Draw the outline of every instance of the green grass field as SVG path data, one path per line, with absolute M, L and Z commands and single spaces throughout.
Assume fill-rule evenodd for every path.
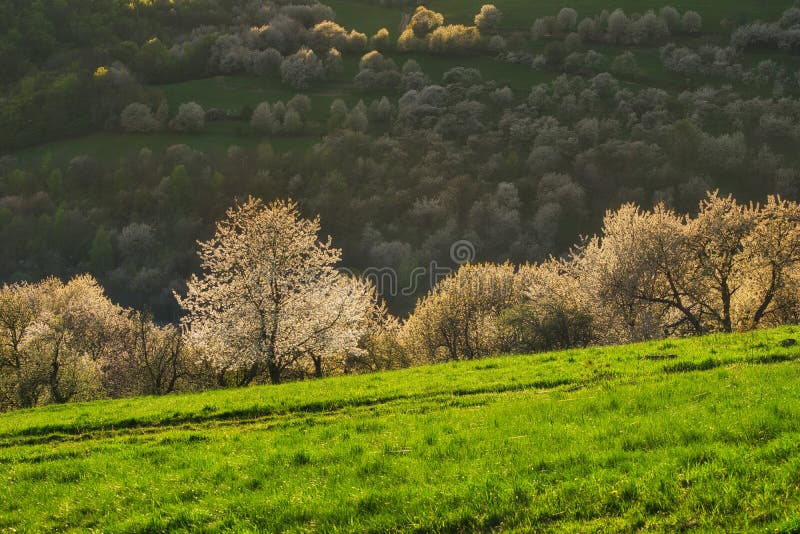
M 177 132 L 169 132 L 146 134 L 103 132 L 61 141 L 52 142 L 24 149 L 15 153 L 18 162 L 23 166 L 34 168 L 47 156 L 60 165 L 65 165 L 75 156 L 85 154 L 90 155 L 102 161 L 115 161 L 121 158 L 136 154 L 143 148 L 148 148 L 157 153 L 163 153 L 168 147 L 178 144 L 185 144 L 208 154 L 225 154 L 229 146 L 253 147 L 263 143 L 270 143 L 275 151 L 281 153 L 304 152 L 320 140 L 320 136 L 274 137 L 255 134 L 248 123 L 240 121 L 210 123 L 204 132 L 193 134 Z
M 787 346 L 786 339 L 800 337 L 800 328 L 790 327 L 754 333 L 679 340 L 421 367 L 402 371 L 235 390 L 46 407 L 0 415 L 0 531 L 97 530 L 113 532 L 212 531 L 374 532 L 391 531 L 439 532 L 490 531 L 616 532 L 643 529 L 658 531 L 800 532 L 800 345 Z

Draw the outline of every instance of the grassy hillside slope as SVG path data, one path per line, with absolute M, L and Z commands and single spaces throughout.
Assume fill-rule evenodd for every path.
M 55 406 L 0 415 L 0 531 L 92 528 L 114 532 L 154 532 L 170 530 L 409 531 L 537 530 L 548 531 L 700 530 L 800 532 L 800 345 L 791 345 L 800 328 L 792 327 L 760 332 L 448 364 L 378 374 L 199 394 Z

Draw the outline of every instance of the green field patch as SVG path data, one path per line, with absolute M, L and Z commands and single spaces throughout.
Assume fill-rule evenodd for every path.
M 610 531 L 694 529 L 700 531 L 794 531 L 800 498 L 800 368 L 795 361 L 796 348 L 781 343 L 798 335 L 796 326 L 771 330 L 443 364 L 371 375 L 339 377 L 280 385 L 45 407 L 0 415 L 0 527 L 20 531 L 56 530 L 127 532 L 184 530 L 219 531 L 262 531 L 419 532 L 503 530 L 520 531 Z M 664 359 L 643 359 L 643 355 L 668 355 L 702 368 L 708 360 L 730 364 L 700 372 L 664 373 Z M 80 440 L 27 442 L 55 428 Z
M 89 155 L 103 161 L 111 162 L 137 154 L 143 149 L 149 149 L 157 153 L 163 153 L 169 146 L 184 144 L 208 154 L 219 155 L 225 153 L 230 146 L 253 147 L 263 143 L 269 143 L 277 153 L 305 152 L 322 138 L 318 136 L 275 137 L 255 134 L 248 123 L 240 121 L 226 121 L 209 124 L 204 132 L 191 134 L 176 132 L 146 133 L 139 134 L 112 132 L 102 132 L 80 137 L 45 144 L 25 149 L 15 153 L 18 162 L 24 167 L 35 167 L 46 157 L 51 157 L 53 162 L 64 164 L 76 156 Z

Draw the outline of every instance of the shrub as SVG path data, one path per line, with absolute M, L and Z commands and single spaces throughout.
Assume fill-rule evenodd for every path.
M 589 18 L 584 18 L 578 25 L 577 32 L 580 37 L 583 41 L 587 41 L 594 40 L 597 30 L 596 26 L 595 21 Z
M 495 52 L 501 52 L 507 49 L 507 45 L 506 41 L 502 36 L 498 35 L 493 35 L 489 40 L 487 47 L 490 51 Z
M 533 39 L 540 39 L 551 36 L 556 32 L 557 24 L 555 17 L 544 17 L 546 18 L 537 19 L 534 23 L 531 29 L 531 34 Z
M 490 31 L 496 29 L 503 16 L 502 12 L 493 4 L 484 4 L 481 8 L 479 13 L 475 16 L 474 21 L 475 26 L 481 31 Z
M 151 132 L 159 130 L 160 126 L 159 122 L 153 114 L 149 106 L 141 103 L 131 103 L 123 109 L 120 119 L 120 124 L 123 129 L 128 132 Z
M 343 71 L 343 63 L 341 54 L 337 48 L 331 48 L 326 55 L 323 62 L 324 66 L 325 76 L 328 79 L 333 79 L 340 75 Z
M 307 89 L 314 82 L 324 79 L 325 75 L 325 68 L 320 60 L 313 51 L 307 48 L 301 48 L 298 52 L 284 59 L 280 66 L 281 75 L 283 82 L 297 89 Z
M 389 50 L 391 47 L 391 40 L 389 32 L 386 28 L 380 28 L 370 39 L 370 44 L 374 50 L 381 51 L 381 52 Z
M 476 27 L 469 27 L 462 25 L 449 25 L 437 27 L 430 35 L 429 40 L 429 48 L 431 52 L 442 54 L 461 54 L 468 53 L 477 48 L 480 43 L 480 33 Z
M 608 31 L 609 37 L 613 42 L 618 43 L 627 35 L 629 23 L 628 17 L 622 9 L 617 9 L 609 15 L 608 22 Z
M 432 32 L 437 28 L 444 24 L 444 17 L 439 13 L 428 9 L 423 6 L 419 6 L 409 21 L 408 27 L 417 38 L 423 38 Z
M 615 57 L 611 66 L 611 70 L 615 75 L 625 77 L 634 77 L 639 75 L 640 71 L 634 54 L 630 51 L 627 51 Z
M 326 20 L 313 27 L 310 34 L 311 42 L 315 49 L 322 50 L 331 48 L 344 49 L 348 43 L 348 35 L 346 30 L 338 24 L 330 20 Z
M 205 126 L 205 112 L 201 106 L 195 102 L 190 102 L 181 105 L 178 110 L 177 114 L 170 123 L 171 128 L 178 131 L 194 132 L 198 132 L 203 130 Z
M 277 124 L 271 110 L 270 104 L 267 102 L 262 102 L 254 109 L 251 119 L 251 125 L 258 131 L 264 133 L 274 133 L 277 129 Z
M 690 10 L 685 12 L 682 18 L 682 24 L 683 30 L 689 33 L 697 33 L 701 31 L 702 27 L 702 19 L 700 15 L 695 11 Z
M 631 40 L 634 44 L 653 43 L 663 42 L 670 34 L 669 29 L 665 21 L 657 16 L 651 11 L 649 11 L 629 24 L 628 32 Z
M 565 47 L 566 51 L 570 53 L 580 50 L 582 47 L 582 40 L 579 34 L 573 32 L 567 35 L 564 42 Z
M 660 17 L 665 23 L 670 31 L 673 32 L 677 31 L 681 29 L 681 17 L 678 11 L 674 7 L 668 6 L 664 6 L 659 12 Z
M 576 29 L 578 16 L 577 12 L 571 8 L 565 7 L 560 10 L 556 18 L 559 26 L 562 32 L 568 32 Z
M 347 51 L 354 52 L 360 52 L 364 51 L 367 47 L 367 42 L 368 42 L 366 34 L 359 32 L 355 30 L 351 30 L 347 37 L 347 40 L 345 48 Z
M 545 263 L 520 269 L 520 276 L 526 287 L 523 301 L 500 314 L 500 323 L 510 329 L 515 351 L 542 351 L 566 349 L 586 346 L 594 340 L 594 320 L 590 297 L 585 292 L 568 262 L 550 260 Z
M 392 90 L 397 88 L 401 80 L 401 76 L 397 66 L 393 60 L 385 58 L 380 52 L 373 51 L 363 55 L 358 66 L 360 70 L 354 80 L 356 86 L 363 90 Z

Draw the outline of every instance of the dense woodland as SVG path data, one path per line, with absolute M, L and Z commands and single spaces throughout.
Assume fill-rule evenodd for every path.
M 501 264 L 465 267 L 435 288 L 423 284 L 413 295 L 366 288 L 352 329 L 334 341 L 320 340 L 337 363 L 327 367 L 306 346 L 278 366 L 288 378 L 366 370 L 490 354 L 753 327 L 794 321 L 795 250 L 786 251 L 784 264 L 768 266 L 776 232 L 796 231 L 796 206 L 768 195 L 797 200 L 800 189 L 797 144 L 800 140 L 800 66 L 794 60 L 800 41 L 800 8 L 789 6 L 776 20 L 706 20 L 696 11 L 668 7 L 636 14 L 613 8 L 582 13 L 568 7 L 529 22 L 526 31 L 502 26 L 503 12 L 492 4 L 481 7 L 470 24 L 453 23 L 434 9 L 398 2 L 404 14 L 395 26 L 372 33 L 338 24 L 335 11 L 322 3 L 227 0 L 114 1 L 41 0 L 0 5 L 0 152 L 0 279 L 12 310 L 30 305 L 32 368 L 21 364 L 21 341 L 5 342 L 3 353 L 6 406 L 280 380 L 262 356 L 219 364 L 232 341 L 215 339 L 214 350 L 192 333 L 191 278 L 208 259 L 197 255 L 197 240 L 211 240 L 239 198 L 296 199 L 295 218 L 320 216 L 320 235 L 332 235 L 350 272 L 391 267 L 404 286 L 416 268 L 432 264 L 455 267 L 450 245 L 463 240 L 475 245 L 475 261 Z M 679 265 L 685 285 L 672 280 L 673 270 L 649 281 L 622 279 L 617 289 L 587 282 L 609 268 L 603 236 L 622 236 L 624 216 L 642 233 L 654 219 L 688 241 L 671 251 L 678 256 L 641 258 L 638 269 Z M 200 94 L 175 102 L 167 88 L 210 78 L 256 80 L 280 87 L 279 97 L 228 107 L 203 106 Z M 486 274 L 506 285 L 477 323 L 450 335 L 441 322 L 458 307 L 446 288 Z M 697 250 L 724 255 L 717 244 L 696 244 L 714 209 L 739 217 L 731 235 L 730 263 L 712 269 Z M 31 146 L 94 133 L 137 142 L 109 157 L 99 149 L 63 156 Z M 115 324 L 97 327 L 99 347 L 66 319 L 84 298 L 97 314 Z M 469 61 L 485 60 L 538 77 L 526 86 L 483 73 Z M 700 298 L 710 288 L 687 283 L 717 269 L 714 304 Z M 767 272 L 765 285 L 752 288 L 739 279 L 744 268 Z M 199 145 L 201 139 L 225 130 L 227 142 Z M 434 74 L 426 60 L 433 56 L 449 64 Z M 40 356 L 74 354 L 68 365 Z M 664 84 L 651 83 L 653 70 L 666 75 Z M 720 277 L 734 276 L 732 287 L 720 287 Z M 6 320 L 1 335 L 15 331 Z

